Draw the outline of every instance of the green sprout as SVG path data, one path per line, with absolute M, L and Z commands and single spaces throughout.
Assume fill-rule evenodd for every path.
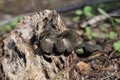
M 120 53 L 120 40 L 116 42 L 113 44 L 114 49 L 118 52 Z
M 73 18 L 73 22 L 79 22 L 80 18 L 81 17 L 77 16 Z
M 3 25 L 2 24 L 0 29 L 2 33 L 7 33 L 5 32 L 10 31 L 15 28 L 15 27 L 17 23 L 21 18 L 21 16 L 19 16 L 15 18 L 11 23 Z
M 75 14 L 80 16 L 81 14 L 82 16 L 83 12 L 82 10 L 77 10 L 76 9 Z
M 85 51 L 81 48 L 79 49 L 78 49 L 75 51 L 79 54 L 83 54 L 84 52 Z
M 93 10 L 91 6 L 85 6 L 83 10 L 76 10 L 75 13 L 76 15 L 73 19 L 74 22 L 79 22 L 80 20 L 81 15 L 85 15 L 87 17 L 93 17 L 94 15 L 93 14 Z
M 116 25 L 113 18 L 106 12 L 102 9 L 100 8 L 98 8 L 98 11 L 103 15 L 109 18 L 112 24 L 112 27 L 113 31 L 116 31 Z
M 13 28 L 11 29 L 14 29 L 17 23 L 21 18 L 21 16 L 16 17 L 9 25 Z
M 118 23 L 120 23 L 120 18 L 115 18 L 115 21 Z
M 115 39 L 113 38 L 117 37 L 117 33 L 113 31 L 111 31 L 109 35 L 110 40 L 111 39 Z
M 74 22 L 79 22 L 80 21 L 80 17 L 83 13 L 83 11 L 81 10 L 76 10 L 75 13 L 77 16 L 76 15 L 73 19 Z
M 92 31 L 90 27 L 86 27 L 85 30 L 87 38 L 90 39 L 94 38 L 98 36 L 96 33 L 92 32 Z
M 83 10 L 84 14 L 88 17 L 93 17 L 94 16 L 92 12 L 93 10 L 91 6 L 85 6 Z

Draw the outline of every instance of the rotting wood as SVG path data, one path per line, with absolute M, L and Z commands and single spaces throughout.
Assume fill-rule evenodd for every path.
M 23 17 L 20 21 L 16 26 L 16 27 L 3 41 L 4 44 L 3 49 L 4 49 L 3 56 L 2 67 L 3 65 L 3 70 L 6 76 L 11 80 L 53 80 L 54 78 L 57 80 L 67 80 L 67 72 L 63 71 L 67 68 L 65 68 L 66 64 L 66 58 L 69 54 L 67 56 L 67 53 L 63 54 L 64 52 L 65 51 L 71 52 L 74 48 L 73 48 L 76 43 L 75 44 L 76 40 L 73 44 L 70 42 L 75 41 L 70 39 L 77 37 L 74 35 L 71 37 L 70 38 L 69 32 L 70 34 L 69 30 L 67 30 L 59 15 L 56 11 L 52 10 L 44 10 L 44 11 L 36 13 Z M 63 45 L 61 45 L 65 48 L 62 50 L 60 50 L 61 49 L 56 47 L 57 44 L 58 45 L 59 40 Z M 69 36 L 67 39 L 63 36 L 65 36 L 67 35 Z M 53 51 L 54 47 L 56 48 L 56 51 L 55 52 Z M 69 46 L 71 46 L 69 51 L 68 45 Z M 66 42 L 65 40 L 67 40 L 67 44 Z M 64 32 L 65 34 L 65 35 L 63 34 Z M 61 51 L 60 53 L 59 50 Z M 58 52 L 59 54 L 56 53 Z

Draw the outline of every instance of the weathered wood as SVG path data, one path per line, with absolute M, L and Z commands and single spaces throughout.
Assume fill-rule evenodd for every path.
M 2 63 L 4 74 L 10 78 L 10 80 L 49 80 L 47 79 L 54 80 L 66 80 L 67 78 L 67 72 L 65 71 L 66 61 L 66 57 L 62 54 L 57 55 L 57 53 L 52 52 L 51 53 L 52 49 L 56 43 L 55 38 L 59 39 L 59 37 L 66 29 L 66 28 L 60 17 L 56 11 L 52 10 L 53 11 L 48 10 L 44 10 L 44 11 L 36 13 L 34 13 L 28 16 L 23 17 L 23 19 L 19 22 L 14 30 L 3 40 L 4 44 L 3 48 L 4 50 L 4 55 Z M 43 48 L 42 44 L 43 43 L 43 45 L 46 45 Z M 43 42 L 45 41 L 45 43 L 44 44 Z M 48 30 L 48 35 L 47 33 Z M 66 46 L 65 48 L 67 49 Z M 45 44 L 46 43 L 48 44 Z

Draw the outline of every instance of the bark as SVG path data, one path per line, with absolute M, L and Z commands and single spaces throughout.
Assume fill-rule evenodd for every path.
M 4 45 L 2 48 L 3 50 L 0 51 L 3 55 L 2 65 L 3 69 L 3 71 L 7 77 L 11 80 L 66 80 L 67 78 L 67 73 L 65 68 L 67 63 L 66 58 L 67 58 L 65 55 L 61 54 L 54 53 L 51 48 L 47 50 L 43 49 L 45 48 L 54 47 L 53 44 L 54 42 L 55 44 L 54 38 L 57 38 L 53 36 L 62 34 L 66 29 L 66 26 L 65 26 L 57 12 L 53 10 L 52 11 L 48 10 L 44 10 L 44 11 L 36 13 L 23 17 L 18 24 L 17 24 L 15 29 L 5 37 L 3 41 Z M 48 40 L 48 41 L 44 42 L 49 44 L 44 44 L 44 43 L 42 44 L 47 46 L 43 47 L 41 46 L 42 42 L 44 38 Z M 48 34 L 50 34 L 49 38 L 46 38 L 47 33 L 46 35 L 45 31 L 52 31 Z

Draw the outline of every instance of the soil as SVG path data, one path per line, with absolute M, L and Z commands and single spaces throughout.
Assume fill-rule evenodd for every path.
M 73 12 L 68 12 L 66 15 L 62 16 L 63 20 L 68 28 L 73 29 L 77 32 L 79 36 L 78 39 L 81 42 L 87 42 L 94 45 L 95 44 L 96 44 L 102 47 L 102 49 L 101 51 L 85 52 L 82 54 L 81 54 L 74 52 L 73 53 L 70 57 L 69 55 L 69 67 L 68 69 L 70 74 L 69 75 L 69 80 L 108 80 L 116 80 L 120 79 L 120 54 L 114 49 L 113 45 L 115 42 L 120 40 L 120 24 L 116 24 L 116 28 L 115 28 L 118 35 L 116 37 L 112 38 L 108 37 L 104 37 L 103 33 L 104 34 L 110 34 L 110 32 L 114 30 L 112 30 L 112 25 L 109 19 L 104 20 L 97 22 L 93 25 L 88 26 L 90 27 L 93 33 L 94 31 L 96 35 L 97 33 L 97 37 L 94 37 L 90 39 L 87 36 L 86 30 L 85 32 L 86 27 L 84 27 L 84 28 L 80 26 L 81 24 L 90 20 L 90 18 L 83 17 L 81 21 L 77 23 L 73 22 L 71 17 L 68 16 L 72 16 L 73 18 Z M 0 20 L 4 19 L 4 16 L 7 14 L 14 16 L 21 14 L 37 11 L 39 11 L 45 9 L 53 9 L 70 4 L 74 4 L 78 2 L 79 0 L 53 0 L 49 1 L 45 0 L 8 0 L 3 0 L 5 1 L 0 1 Z M 102 23 L 104 25 L 106 29 L 104 30 L 103 31 L 100 27 Z M 4 76 L 4 74 L 0 74 L 0 76 Z M 55 4 L 58 3 L 60 4 Z M 81 67 L 84 66 L 86 67 Z M 64 1 L 64 3 L 62 2 Z M 1 44 L 0 46 L 1 48 Z M 1 67 L 2 69 L 2 66 Z

